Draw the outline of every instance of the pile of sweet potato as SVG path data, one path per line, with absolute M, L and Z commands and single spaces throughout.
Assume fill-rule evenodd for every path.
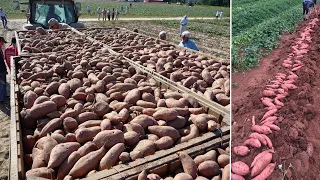
M 21 52 L 24 53 L 37 53 L 58 52 L 62 52 L 60 51 L 66 52 L 75 53 L 82 49 L 83 52 L 88 51 L 92 51 L 91 48 L 93 46 L 98 46 L 97 43 L 93 43 L 89 41 L 86 39 L 82 38 L 71 31 L 67 30 L 68 31 L 44 31 L 48 33 L 44 35 L 40 35 L 35 31 L 31 31 L 27 33 L 35 32 L 34 33 L 36 38 L 24 38 L 26 39 L 20 38 L 21 49 L 22 47 Z M 23 36 L 21 37 L 25 37 L 27 36 Z
M 184 86 L 199 94 L 204 96 L 208 99 L 219 103 L 224 106 L 228 105 L 230 102 L 230 63 L 223 63 L 207 57 L 183 50 L 178 50 L 174 47 L 169 45 L 157 45 L 153 48 L 134 48 L 128 47 L 119 49 L 118 52 L 122 53 L 126 57 L 146 67 L 151 69 L 175 82 Z
M 177 153 L 179 155 L 179 159 L 181 163 L 181 167 L 176 170 L 172 174 L 162 178 L 162 177 L 157 174 L 152 173 L 148 174 L 146 170 L 142 171 L 138 176 L 138 180 L 230 180 L 230 163 L 229 146 L 225 150 L 218 148 L 218 152 L 215 150 L 211 150 L 205 153 L 206 154 L 199 155 L 192 159 L 186 152 L 182 151 Z M 172 171 L 172 169 L 169 170 Z
M 22 97 L 21 104 L 20 120 L 22 124 L 24 159 L 28 177 L 34 176 L 46 178 L 68 179 L 89 176 L 100 170 L 109 169 L 116 164 L 129 162 L 153 154 L 158 150 L 166 149 L 200 136 L 204 133 L 220 128 L 220 122 L 215 116 L 207 114 L 205 109 L 201 107 L 195 99 L 188 94 L 184 94 L 160 88 L 157 82 L 133 67 L 120 55 L 111 55 L 97 45 L 92 47 L 91 51 L 85 50 L 80 50 L 75 53 L 66 53 L 62 52 L 49 54 L 36 54 L 29 58 L 23 58 L 18 63 L 17 79 Z
M 156 43 L 160 43 L 160 41 L 156 41 L 156 39 L 149 37 L 143 36 L 136 33 L 132 33 L 128 31 L 121 30 L 116 28 L 112 28 L 108 29 L 91 29 L 83 30 L 80 32 L 84 33 L 90 37 L 103 43 L 111 47 L 117 47 L 138 46 L 142 46 L 155 45 Z
M 267 179 L 272 173 L 276 167 L 276 163 L 272 163 L 272 157 L 275 152 L 271 141 L 267 135 L 273 132 L 271 131 L 277 131 L 281 128 L 276 124 L 278 119 L 277 112 L 286 105 L 282 101 L 289 95 L 289 91 L 298 88 L 295 84 L 299 77 L 294 73 L 305 65 L 299 60 L 308 50 L 309 44 L 307 43 L 311 41 L 310 31 L 311 32 L 311 27 L 316 25 L 316 21 L 312 20 L 308 25 L 297 42 L 292 47 L 293 52 L 288 55 L 281 65 L 287 71 L 284 73 L 278 73 L 275 77 L 266 87 L 263 92 L 263 96 L 261 101 L 267 111 L 263 116 L 260 122 L 260 126 L 255 124 L 255 117 L 252 118 L 252 125 L 251 130 L 255 132 L 249 135 L 249 139 L 244 142 L 242 146 L 233 147 L 234 153 L 239 156 L 244 156 L 248 155 L 250 151 L 248 147 L 259 148 L 267 146 L 269 149 L 263 151 L 254 158 L 250 166 L 241 161 L 233 162 L 231 169 L 233 173 L 232 175 L 232 179 L 237 180 L 243 180 L 246 175 L 250 174 L 253 180 Z M 312 146 L 308 146 L 308 148 L 313 148 Z M 249 172 L 251 167 L 251 173 Z

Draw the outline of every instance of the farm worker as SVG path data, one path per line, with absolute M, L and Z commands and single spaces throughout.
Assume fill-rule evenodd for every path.
M 124 10 L 124 6 L 122 4 L 120 7 L 121 12 L 125 11 Z
M 138 29 L 134 29 L 133 32 L 138 33 Z
M 303 12 L 304 20 L 308 20 L 309 10 L 309 9 L 311 6 L 313 2 L 313 0 L 303 0 Z
M 7 19 L 5 11 L 1 8 L 0 9 L 0 14 L 3 26 L 6 30 L 7 27 Z
M 101 13 L 102 11 L 100 7 L 99 7 L 98 7 L 97 11 L 98 17 L 99 22 L 100 20 Z
M 223 12 L 219 12 L 221 13 L 219 15 L 221 19 L 223 16 Z
M 115 11 L 113 7 L 112 12 L 112 20 L 114 20 L 115 15 Z
M 2 48 L 6 42 L 4 38 L 1 35 L 0 37 L 0 103 L 3 103 L 7 95 L 6 86 L 6 77 L 7 71 L 5 63 L 5 61 L 3 53 Z
M 216 13 L 216 19 L 218 19 L 220 12 L 218 10 Z
M 9 68 L 10 69 L 11 69 L 10 62 L 11 57 L 13 56 L 17 56 L 18 54 L 18 49 L 16 45 L 16 39 L 14 36 L 11 40 L 11 45 L 5 49 L 4 54 L 5 54 L 5 58 L 7 65 Z
M 190 32 L 188 31 L 184 31 L 181 36 L 182 40 L 179 44 L 179 46 L 191 49 L 198 51 L 199 51 L 199 50 L 196 44 L 191 40 L 190 39 Z
M 103 21 L 106 21 L 106 16 L 107 12 L 105 7 L 102 12 L 103 16 Z
M 115 16 L 116 18 L 114 19 L 118 20 L 120 13 L 120 12 L 117 8 L 115 12 Z
M 125 16 L 126 15 L 128 14 L 128 6 L 126 6 Z
M 107 11 L 108 21 L 110 21 L 110 13 L 111 13 L 109 8 Z
M 59 29 L 65 29 L 69 28 L 69 25 L 68 25 L 64 23 L 59 23 L 55 18 L 51 18 L 48 22 L 49 28 L 52 29 L 56 29 L 54 30 Z
M 88 4 L 87 9 L 87 14 L 91 16 L 91 8 Z
M 159 34 L 159 39 L 164 40 L 166 40 L 166 32 L 165 31 L 161 31 Z
M 130 3 L 130 8 L 132 8 L 132 3 Z
M 187 16 L 185 15 L 180 22 L 181 26 L 180 24 L 180 35 L 185 31 L 187 30 L 186 25 L 187 27 L 188 21 Z

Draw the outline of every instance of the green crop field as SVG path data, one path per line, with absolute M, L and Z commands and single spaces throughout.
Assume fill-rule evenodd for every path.
M 267 55 L 271 50 L 277 46 L 277 41 L 283 32 L 290 32 L 294 30 L 298 21 L 302 20 L 302 4 L 300 0 L 282 0 L 284 1 L 272 0 L 267 1 L 261 0 L 251 0 L 251 3 L 246 0 L 239 0 L 246 4 L 242 6 L 240 2 L 233 6 L 232 13 L 232 36 L 233 34 L 232 43 L 232 62 L 234 71 L 246 70 L 258 65 L 258 61 L 263 55 Z
M 190 17 L 214 17 L 217 10 L 218 11 L 224 11 L 224 16 L 228 17 L 230 14 L 230 8 L 226 7 L 208 6 L 203 6 L 197 5 L 193 7 L 189 7 L 185 5 L 181 5 L 161 3 L 145 3 L 133 2 L 133 8 L 129 10 L 129 14 L 125 17 L 180 17 L 186 15 Z M 105 8 L 109 9 L 116 8 L 120 9 L 120 5 L 129 6 L 128 2 L 105 1 L 103 0 L 90 0 L 92 1 L 84 0 L 80 0 L 76 1 L 82 3 L 82 9 L 81 13 L 83 18 L 88 18 L 86 10 L 87 5 L 91 5 L 92 10 L 95 14 L 98 7 Z M 24 18 L 24 14 L 20 11 L 14 10 L 12 4 L 12 0 L 0 0 L 0 5 L 7 13 L 9 18 Z M 26 5 L 21 5 L 21 9 L 26 9 Z M 20 2 L 24 2 L 28 0 L 20 0 Z M 95 17 L 94 15 L 90 17 Z

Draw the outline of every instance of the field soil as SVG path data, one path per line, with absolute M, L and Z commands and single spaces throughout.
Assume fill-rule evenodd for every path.
M 274 132 L 268 136 L 272 141 L 275 151 L 272 162 L 277 164 L 276 168 L 273 173 L 268 179 L 282 179 L 284 174 L 283 171 L 288 170 L 285 179 L 295 180 L 300 179 L 312 179 L 316 180 L 320 179 L 319 175 L 320 163 L 320 142 L 319 138 L 320 126 L 320 78 L 320 63 L 319 59 L 320 55 L 320 23 L 319 20 L 311 33 L 312 40 L 309 44 L 309 52 L 299 59 L 305 66 L 296 72 L 299 77 L 295 85 L 299 88 L 289 91 L 289 95 L 283 101 L 284 107 L 277 111 L 278 120 L 275 122 L 282 130 Z M 244 73 L 236 73 L 232 74 L 232 82 L 237 85 L 232 87 L 232 147 L 237 146 L 242 144 L 249 136 L 252 132 L 250 129 L 252 124 L 251 121 L 252 116 L 256 116 L 256 122 L 258 123 L 266 111 L 264 106 L 261 102 L 262 93 L 266 86 L 277 73 L 284 73 L 285 69 L 281 65 L 283 61 L 293 51 L 291 47 L 300 37 L 300 33 L 302 33 L 307 25 L 313 19 L 299 23 L 296 32 L 289 34 L 284 34 L 279 42 L 279 47 L 273 50 L 269 56 L 263 57 L 260 61 L 260 66 Z M 238 161 L 242 161 L 250 166 L 253 159 L 257 154 L 263 151 L 266 147 L 263 149 L 252 149 L 248 156 L 244 157 L 240 157 L 232 153 L 232 162 Z M 282 171 L 278 169 L 278 165 L 282 165 Z M 294 166 L 288 169 L 290 163 Z M 245 179 L 251 179 L 248 175 Z

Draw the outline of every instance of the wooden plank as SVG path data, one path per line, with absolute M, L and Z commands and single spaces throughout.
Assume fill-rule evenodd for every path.
M 18 111 L 18 107 L 16 103 L 15 98 L 10 98 L 11 115 L 10 130 L 10 150 L 9 154 L 10 158 L 9 179 L 19 180 L 19 170 L 18 151 L 17 132 L 17 125 L 16 112 Z M 11 80 L 10 97 L 15 97 L 16 93 L 15 92 L 16 80 L 15 82 L 16 70 L 15 65 L 13 57 L 11 59 Z
M 171 154 L 155 161 L 136 167 L 127 171 L 121 172 L 110 177 L 104 177 L 103 179 L 113 180 L 126 179 L 133 179 L 138 176 L 141 171 L 145 170 L 149 171 L 156 168 L 160 167 L 164 164 L 170 164 L 178 160 L 179 158 L 177 154 Z M 184 151 L 192 157 L 195 157 L 199 151 L 205 151 L 218 148 L 220 146 L 222 139 L 220 138 L 216 138 L 206 143 L 196 146 L 195 146 Z M 94 178 L 93 175 L 92 178 Z
M 189 141 L 184 143 L 178 144 L 170 149 L 158 151 L 153 155 L 145 157 L 129 163 L 115 166 L 110 170 L 106 170 L 98 172 L 89 178 L 85 178 L 88 179 L 98 179 L 106 177 L 122 172 L 126 171 L 130 169 L 138 167 L 148 163 L 153 162 L 159 159 L 175 153 L 179 151 L 189 149 L 189 148 L 203 144 L 205 144 L 213 139 L 220 138 L 220 140 L 224 133 L 225 134 L 229 134 L 230 132 L 230 128 L 228 127 L 224 127 L 214 132 L 209 132 L 205 134 L 200 137 L 192 139 Z

